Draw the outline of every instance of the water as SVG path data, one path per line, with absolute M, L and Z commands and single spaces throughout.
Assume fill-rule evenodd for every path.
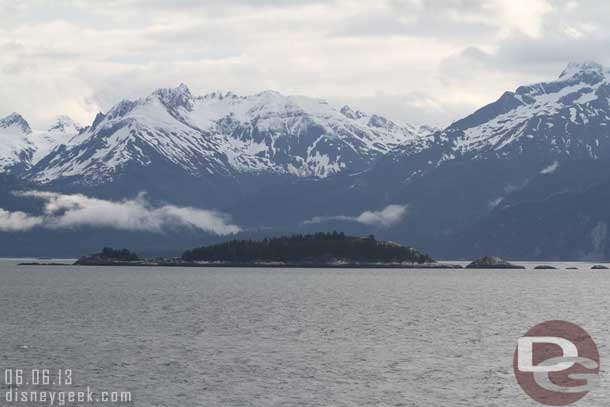
M 512 375 L 512 358 L 517 338 L 535 324 L 551 319 L 566 319 L 587 329 L 599 346 L 603 370 L 601 387 L 578 403 L 583 406 L 601 405 L 610 396 L 610 387 L 604 369 L 610 358 L 610 270 L 591 271 L 579 264 L 580 270 L 306 270 L 252 269 L 16 267 L 14 260 L 0 262 L 0 369 L 73 369 L 73 390 L 88 386 L 97 391 L 131 391 L 134 406 L 519 406 L 534 405 L 520 390 Z

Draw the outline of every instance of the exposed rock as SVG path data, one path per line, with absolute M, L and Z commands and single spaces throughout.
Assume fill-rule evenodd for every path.
M 470 263 L 466 268 L 475 269 L 525 269 L 524 266 L 517 265 L 510 263 L 505 260 L 498 257 L 485 256 Z
M 548 265 L 539 265 L 535 267 L 533 268 L 535 269 L 557 269 L 556 267 Z
M 592 269 L 609 269 L 609 267 L 602 265 L 595 265 L 590 268 Z

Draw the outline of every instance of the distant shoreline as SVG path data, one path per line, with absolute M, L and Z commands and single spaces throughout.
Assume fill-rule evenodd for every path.
M 28 261 L 16 264 L 20 266 L 49 267 L 132 267 L 153 267 L 216 268 L 235 268 L 308 269 L 400 269 L 408 270 L 413 269 L 446 270 L 458 269 L 463 270 L 491 269 L 504 270 L 514 269 L 551 270 L 592 270 L 610 269 L 610 264 L 606 263 L 598 264 L 586 261 L 570 262 L 564 263 L 581 263 L 586 267 L 560 267 L 554 262 L 554 266 L 545 265 L 537 262 L 523 261 L 527 263 L 537 263 L 537 266 L 518 265 L 517 267 L 491 267 L 487 268 L 481 267 L 470 268 L 460 264 L 440 262 L 419 264 L 373 263 L 300 263 L 256 263 L 210 262 L 206 263 L 173 261 L 163 262 L 147 261 L 125 262 L 105 262 L 81 264 L 73 263 Z
M 17 264 L 20 266 L 64 266 L 87 267 L 97 266 L 100 267 L 111 266 L 140 267 L 181 267 L 204 268 L 322 268 L 345 269 L 447 269 L 462 269 L 463 267 L 457 264 L 441 263 L 407 264 L 392 264 L 386 263 L 382 264 L 372 263 L 361 264 L 357 263 L 347 263 L 343 264 L 329 263 L 288 263 L 284 264 L 276 263 L 199 263 L 186 262 L 184 263 L 178 262 L 105 262 L 82 264 L 58 263 L 30 262 L 25 262 Z

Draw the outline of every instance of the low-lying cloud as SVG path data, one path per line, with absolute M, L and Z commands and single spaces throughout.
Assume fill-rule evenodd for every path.
M 144 193 L 140 193 L 136 198 L 117 201 L 112 201 L 89 197 L 81 194 L 62 194 L 53 192 L 35 191 L 22 191 L 14 193 L 18 196 L 39 199 L 45 202 L 42 215 L 33 215 L 19 211 L 11 212 L 0 208 L 0 231 L 27 231 L 37 227 L 49 229 L 65 229 L 83 226 L 106 227 L 119 230 L 142 231 L 161 233 L 169 229 L 180 227 L 186 227 L 222 235 L 237 233 L 241 230 L 239 226 L 232 224 L 230 216 L 218 211 L 168 205 L 154 207 L 146 199 Z
M 317 216 L 304 222 L 304 224 L 317 224 L 332 221 L 336 221 L 357 222 L 368 226 L 383 227 L 385 228 L 393 226 L 401 222 L 405 217 L 407 213 L 407 206 L 405 205 L 391 204 L 378 211 L 363 211 L 360 215 L 356 216 L 339 215 L 335 216 Z
M 43 223 L 43 218 L 29 215 L 26 213 L 18 211 L 14 212 L 10 212 L 0 208 L 0 230 L 5 232 L 29 230 Z

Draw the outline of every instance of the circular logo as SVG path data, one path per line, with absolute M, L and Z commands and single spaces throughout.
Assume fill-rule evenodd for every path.
M 578 401 L 599 383 L 600 362 L 597 347 L 590 335 L 582 328 L 572 323 L 558 320 L 544 322 L 533 327 L 523 337 L 519 338 L 514 355 L 513 363 L 514 373 L 521 388 L 533 399 L 542 404 L 552 406 L 564 406 Z

